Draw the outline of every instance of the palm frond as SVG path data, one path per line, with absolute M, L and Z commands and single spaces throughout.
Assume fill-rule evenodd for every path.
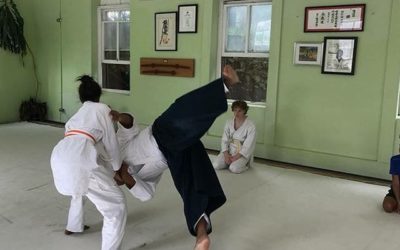
M 22 17 L 17 9 L 16 4 L 11 0 L 4 0 L 0 2 L 4 3 L 0 7 L 0 48 L 2 48 L 16 54 L 20 54 L 22 56 L 26 55 L 27 51 L 26 42 L 24 35 L 24 21 Z

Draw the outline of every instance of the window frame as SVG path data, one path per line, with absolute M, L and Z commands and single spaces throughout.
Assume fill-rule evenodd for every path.
M 222 57 L 235 57 L 258 58 L 270 58 L 270 51 L 263 53 L 248 53 L 248 42 L 250 35 L 250 23 L 251 17 L 249 14 L 251 8 L 249 6 L 260 5 L 272 5 L 272 0 L 248 0 L 238 1 L 224 0 L 220 0 L 219 26 L 222 30 L 219 33 L 217 57 L 217 74 L 219 77 L 222 73 L 221 65 Z M 232 6 L 233 5 L 237 6 L 244 5 L 248 6 L 247 13 L 246 43 L 245 46 L 246 52 L 225 52 L 227 19 L 225 14 L 228 6 Z M 245 100 L 250 106 L 255 107 L 266 108 L 267 100 L 263 102 L 256 102 Z M 228 104 L 231 104 L 236 100 L 228 99 Z
M 272 5 L 272 2 L 267 0 L 260 0 L 256 1 L 252 0 L 246 1 L 230 1 L 223 0 L 221 3 L 220 23 L 220 27 L 222 27 L 222 31 L 220 34 L 220 38 L 219 51 L 220 57 L 264 57 L 269 58 L 269 52 L 248 52 L 249 39 L 250 35 L 251 10 L 251 6 L 264 5 Z M 226 12 L 227 14 L 227 8 L 231 6 L 246 6 L 247 11 L 246 28 L 245 52 L 225 52 L 226 45 L 227 41 L 226 39 L 227 23 Z
M 130 56 L 130 60 L 119 60 L 119 23 L 131 23 L 131 16 L 129 21 L 102 21 L 102 12 L 105 10 L 117 10 L 115 11 L 128 10 L 131 15 L 130 4 L 119 4 L 117 5 L 102 5 L 98 6 L 97 11 L 98 41 L 97 39 L 98 49 L 98 81 L 103 91 L 110 92 L 126 94 L 130 94 L 130 90 L 126 90 L 105 88 L 103 85 L 103 74 L 102 69 L 103 71 L 102 65 L 103 63 L 108 64 L 112 64 L 129 65 L 130 69 L 131 61 L 131 53 Z M 116 50 L 117 60 L 104 59 L 104 23 L 117 23 L 116 34 Z M 129 51 L 131 51 L 130 46 L 129 47 Z

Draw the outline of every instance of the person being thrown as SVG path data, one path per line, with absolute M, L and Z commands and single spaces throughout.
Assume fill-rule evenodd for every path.
M 210 240 L 208 235 L 212 230 L 210 215 L 227 201 L 212 164 L 200 139 L 210 127 L 218 116 L 227 111 L 226 93 L 228 90 L 226 85 L 231 86 L 239 82 L 239 78 L 231 66 L 227 65 L 223 71 L 223 77 L 190 92 L 180 97 L 163 113 L 156 119 L 152 125 L 140 131 L 133 117 L 127 113 L 111 112 L 114 121 L 118 121 L 117 137 L 120 143 L 121 153 L 124 162 L 115 178 L 120 183 L 124 183 L 129 189 L 133 196 L 143 201 L 151 199 L 164 170 L 169 168 L 174 184 L 184 202 L 184 212 L 189 232 L 196 237 L 195 250 L 208 250 L 210 246 Z

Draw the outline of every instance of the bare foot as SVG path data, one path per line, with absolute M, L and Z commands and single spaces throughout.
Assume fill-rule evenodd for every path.
M 210 240 L 207 231 L 207 223 L 205 219 L 203 217 L 198 223 L 196 229 L 196 243 L 194 249 L 195 250 L 209 250 L 210 244 Z
M 208 235 L 206 234 L 199 237 L 197 237 L 196 242 L 194 249 L 195 250 L 209 250 L 210 244 L 210 240 Z
M 234 85 L 238 83 L 240 80 L 235 70 L 229 65 L 225 65 L 223 71 L 224 80 L 230 85 Z

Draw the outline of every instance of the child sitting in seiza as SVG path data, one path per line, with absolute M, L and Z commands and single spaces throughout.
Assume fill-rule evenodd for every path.
M 221 141 L 221 150 L 213 163 L 215 169 L 222 169 L 229 168 L 230 171 L 237 174 L 246 171 L 252 163 L 256 140 L 256 128 L 253 122 L 248 118 L 247 113 L 249 108 L 246 102 L 242 100 L 238 100 L 233 102 L 231 107 L 234 117 L 226 121 Z
M 234 70 L 229 66 L 224 66 L 223 77 L 180 97 L 161 115 L 156 119 L 152 125 L 140 131 L 132 116 L 124 113 L 111 112 L 115 120 L 119 121 L 117 135 L 120 143 L 121 151 L 124 162 L 120 171 L 121 178 L 134 196 L 143 201 L 151 198 L 164 170 L 169 168 L 175 185 L 184 202 L 184 211 L 188 228 L 191 234 L 196 237 L 195 249 L 209 249 L 210 241 L 208 235 L 211 231 L 210 214 L 224 204 L 226 200 L 225 196 L 207 153 L 200 139 L 213 123 L 218 116 L 227 110 L 226 93 L 227 89 L 224 84 L 235 85 L 239 80 Z

